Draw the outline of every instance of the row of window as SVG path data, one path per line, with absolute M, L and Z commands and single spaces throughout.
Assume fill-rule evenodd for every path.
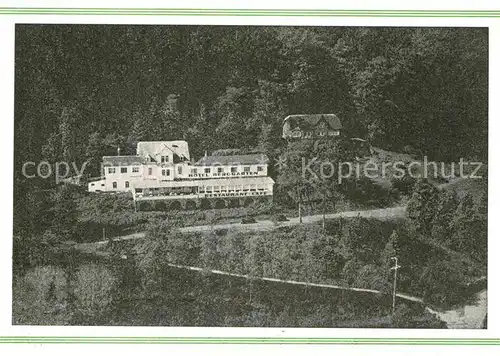
M 225 168 L 223 167 L 217 167 L 216 172 L 219 173 L 225 173 Z M 231 173 L 237 173 L 238 167 L 231 167 L 230 169 Z M 211 168 L 204 168 L 203 172 L 207 174 L 210 174 L 211 172 Z M 244 172 L 250 172 L 250 166 L 246 166 L 242 168 Z M 191 174 L 198 174 L 198 169 L 196 168 L 192 168 L 191 170 Z M 257 169 L 258 172 L 262 172 L 264 169 L 264 167 L 262 166 L 258 166 Z
M 170 176 L 170 169 L 162 169 L 162 176 Z M 178 174 L 181 175 L 182 173 L 182 166 L 178 166 L 177 169 Z M 152 168 L 149 168 L 148 170 L 148 174 L 151 175 L 152 175 Z
M 170 170 L 166 169 L 162 169 L 162 175 L 167 176 L 171 175 L 170 174 Z M 108 168 L 108 174 L 112 174 L 116 173 L 116 168 L 114 167 L 110 167 L 112 168 Z M 121 167 L 120 170 L 121 173 L 128 173 L 128 167 Z M 134 173 L 138 173 L 139 171 L 139 167 L 132 167 L 132 172 Z M 148 175 L 152 175 L 153 173 L 152 167 L 148 167 Z M 178 168 L 178 173 L 182 175 L 182 168 L 180 165 Z
M 140 195 L 144 193 L 148 195 L 182 195 L 205 194 L 228 193 L 251 192 L 258 192 L 262 193 L 271 191 L 269 187 L 265 185 L 248 185 L 244 186 L 241 185 L 237 186 L 218 186 L 196 187 L 180 187 L 158 188 L 160 187 L 152 188 L 136 188 L 135 193 Z
M 241 191 L 245 192 L 250 191 L 265 191 L 268 189 L 266 185 L 260 185 L 250 184 L 252 185 L 247 185 L 225 186 L 202 186 L 198 187 L 198 192 L 201 193 L 222 192 L 232 192 L 236 191 L 237 192 Z M 112 182 L 113 190 L 118 188 L 117 182 Z M 125 181 L 124 186 L 126 189 L 130 187 L 129 181 Z M 185 189 L 192 189 L 189 187 L 185 187 Z M 183 188 L 179 187 L 177 189 L 181 190 Z M 177 188 L 173 188 L 174 190 Z
M 106 185 L 102 183 L 101 182 L 100 186 L 103 187 Z M 95 186 L 95 183 L 91 183 L 91 186 Z
M 162 176 L 170 176 L 170 169 L 162 169 Z M 108 170 L 108 174 L 116 174 L 116 168 L 111 166 Z M 120 167 L 120 173 L 128 173 L 128 167 Z M 216 173 L 225 173 L 224 167 L 217 167 Z M 132 173 L 139 173 L 139 167 L 132 167 Z M 238 167 L 231 167 L 231 173 L 237 173 Z M 191 169 L 191 174 L 198 174 L 198 169 L 196 168 Z M 204 168 L 204 173 L 209 174 L 211 173 L 211 168 Z M 182 166 L 178 166 L 177 169 L 179 175 L 183 174 L 182 173 Z M 257 166 L 257 171 L 262 172 L 265 168 L 262 166 Z M 250 166 L 244 166 L 244 172 L 250 172 Z M 153 173 L 152 167 L 148 167 L 148 175 L 152 175 Z M 169 156 L 164 156 L 167 157 Z
M 112 182 L 112 185 L 113 189 L 117 189 L 117 182 Z M 127 180 L 125 183 L 125 188 L 129 188 L 130 186 L 130 184 Z
M 305 138 L 310 138 L 313 136 L 313 132 L 309 131 L 302 132 L 300 131 L 296 131 L 292 133 L 293 138 L 294 137 L 299 137 L 303 136 Z M 339 136 L 341 132 L 337 131 L 327 131 L 329 132 L 324 131 L 320 131 L 316 133 L 319 136 Z
M 215 192 L 213 193 L 226 192 L 238 192 L 242 191 L 244 192 L 251 191 L 255 192 L 256 191 L 267 191 L 268 187 L 265 185 L 257 185 L 253 184 L 251 185 L 247 185 L 225 186 L 202 186 L 198 187 L 198 193 L 210 193 Z
M 116 173 L 116 168 L 114 167 L 110 167 L 112 168 L 108 168 L 108 172 L 109 174 L 113 174 Z M 120 170 L 121 173 L 128 173 L 128 167 L 121 167 Z M 138 173 L 139 171 L 139 167 L 132 167 L 132 172 L 134 173 Z

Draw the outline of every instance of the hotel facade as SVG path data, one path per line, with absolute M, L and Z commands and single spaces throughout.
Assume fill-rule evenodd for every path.
M 130 192 L 136 202 L 150 201 L 157 201 L 164 205 L 170 203 L 178 208 L 199 208 L 203 203 L 213 205 L 213 201 L 217 200 L 218 206 L 246 205 L 258 198 L 272 199 L 274 182 L 268 175 L 268 158 L 263 154 L 232 155 L 226 156 L 206 156 L 195 162 L 191 161 L 187 141 L 156 141 L 154 142 L 138 142 L 137 147 L 137 154 L 130 156 L 104 156 L 102 164 L 103 176 L 89 180 L 88 187 L 88 192 Z

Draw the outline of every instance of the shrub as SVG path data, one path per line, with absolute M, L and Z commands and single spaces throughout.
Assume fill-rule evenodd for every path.
M 95 264 L 88 264 L 80 267 L 76 274 L 74 292 L 76 298 L 75 303 L 78 312 L 84 316 L 97 316 L 109 310 L 110 306 L 113 301 L 113 291 L 117 283 L 117 279 L 106 267 Z
M 64 270 L 59 267 L 51 266 L 41 266 L 30 270 L 22 277 L 14 281 L 13 286 L 13 301 L 12 305 L 13 311 L 13 324 L 32 325 L 62 325 L 69 324 L 71 320 L 71 313 L 68 302 L 69 297 L 67 289 L 68 282 Z

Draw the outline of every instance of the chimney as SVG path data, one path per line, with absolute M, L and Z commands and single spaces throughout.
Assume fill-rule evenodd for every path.
M 205 152 L 204 156 L 207 157 L 207 151 L 205 149 Z
M 118 147 L 117 150 L 117 155 L 120 156 L 120 147 Z

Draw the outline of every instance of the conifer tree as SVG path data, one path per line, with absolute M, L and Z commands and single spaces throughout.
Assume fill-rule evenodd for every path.
M 438 200 L 438 192 L 437 188 L 426 180 L 421 178 L 416 184 L 410 200 L 409 201 L 407 207 L 407 216 L 412 222 L 417 232 L 423 234 L 430 234 L 434 217 L 436 212 L 436 207 Z

